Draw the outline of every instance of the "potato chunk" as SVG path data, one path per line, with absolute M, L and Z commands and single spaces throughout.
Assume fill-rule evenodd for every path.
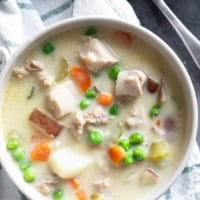
M 164 141 L 156 141 L 158 142 L 153 142 L 151 145 L 150 150 L 150 154 L 149 156 L 151 160 L 156 161 L 160 161 L 166 158 L 167 156 L 168 158 L 169 152 L 169 151 L 167 143 Z
M 82 155 L 69 149 L 65 148 L 66 149 L 60 149 L 55 151 L 51 154 L 48 162 L 50 167 L 55 174 L 62 178 L 71 178 L 75 177 L 81 173 L 85 168 L 89 166 L 92 162 L 91 158 L 87 157 L 89 156 Z

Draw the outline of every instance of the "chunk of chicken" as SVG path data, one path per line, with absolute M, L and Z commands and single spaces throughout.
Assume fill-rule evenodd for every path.
M 85 129 L 87 131 L 91 129 L 91 126 L 95 126 L 107 124 L 109 120 L 109 118 L 107 114 L 102 107 L 98 106 L 96 106 L 91 110 L 84 113 L 83 113 L 79 111 L 75 113 L 73 113 L 72 118 L 72 122 L 71 120 L 72 125 L 68 128 L 71 133 L 73 133 L 73 137 L 74 135 L 76 139 L 80 139 Z
M 50 90 L 47 95 L 47 107 L 50 112 L 58 119 L 59 119 L 72 112 L 75 111 L 79 102 L 79 96 L 80 96 L 79 92 L 72 81 L 68 81 L 64 84 L 61 84 L 57 85 Z
M 36 72 L 41 71 L 45 68 L 44 67 L 43 65 L 40 61 L 31 59 L 32 60 L 28 60 L 26 65 L 25 68 L 27 71 L 32 72 Z
M 95 106 L 93 110 L 89 111 L 84 114 L 84 118 L 86 121 L 86 123 L 93 125 L 103 125 L 108 123 L 109 122 L 109 118 L 108 115 L 104 109 L 100 106 Z
M 49 165 L 53 172 L 57 175 L 62 178 L 72 178 L 77 176 L 86 168 L 92 163 L 92 159 L 89 157 L 85 155 L 82 155 L 72 150 L 65 148 L 63 149 L 55 150 L 50 156 L 48 162 Z
M 102 192 L 103 191 L 107 188 L 110 187 L 111 183 L 110 184 L 111 180 L 108 176 L 107 178 L 104 178 L 96 181 L 92 184 L 96 187 L 95 188 L 98 192 Z
M 20 80 L 27 76 L 28 74 L 29 76 L 29 71 L 26 70 L 25 67 L 21 66 L 18 67 L 18 66 L 14 68 L 13 71 L 13 75 L 19 80 Z
M 36 77 L 40 85 L 45 88 L 48 88 L 53 85 L 54 79 L 53 81 L 53 77 L 48 74 L 46 73 L 48 72 L 42 71 L 41 72 L 37 72 L 36 75 Z
M 147 79 L 147 77 L 144 72 L 137 70 L 128 70 L 126 71 L 121 71 L 118 76 L 116 83 L 115 94 L 117 98 L 121 99 L 121 98 L 129 100 L 130 99 L 135 98 L 141 95 L 142 95 L 142 87 L 145 82 Z
M 30 122 L 39 130 L 43 133 L 49 136 L 54 138 L 54 137 L 58 136 L 63 128 L 63 126 L 58 123 L 58 122 L 47 115 L 38 109 L 36 107 L 32 112 L 30 116 L 29 117 Z
M 78 111 L 79 112 L 74 113 L 72 117 L 72 122 L 74 126 L 75 130 L 73 131 L 72 132 L 77 139 L 80 139 L 84 131 L 84 126 L 85 128 L 86 121 L 83 115 L 82 116 L 82 112 Z
M 13 75 L 19 80 L 20 80 L 29 75 L 34 75 L 38 81 L 41 86 L 45 88 L 48 88 L 53 85 L 54 80 L 52 76 L 51 76 L 46 72 L 43 70 L 44 68 L 43 64 L 40 61 L 36 60 L 28 60 L 25 66 L 17 67 L 13 70 Z
M 144 111 L 144 107 L 143 109 L 142 105 L 135 104 L 133 107 L 133 108 L 130 112 L 129 116 L 125 119 L 125 123 L 128 128 L 136 128 L 144 124 L 146 120 L 145 112 Z
M 39 191 L 45 195 L 46 195 L 50 194 L 55 187 L 59 184 L 63 182 L 63 179 L 62 179 L 55 175 L 50 175 L 41 180 L 37 186 L 36 187 Z
M 89 38 L 80 48 L 80 57 L 81 61 L 85 64 L 89 71 L 96 72 L 97 72 L 102 69 L 109 67 L 115 63 L 119 62 L 118 61 L 117 57 L 116 57 L 111 49 L 98 39 L 94 38 Z

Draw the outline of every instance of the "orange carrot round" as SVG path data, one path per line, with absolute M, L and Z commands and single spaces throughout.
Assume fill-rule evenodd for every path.
M 80 180 L 77 178 L 72 178 L 69 180 L 71 184 L 74 189 L 78 189 L 80 186 Z
M 31 160 L 36 161 L 40 161 L 42 162 L 47 161 L 48 158 L 51 152 L 51 150 L 50 145 L 46 142 L 42 143 L 41 143 L 36 146 L 31 153 Z
M 87 195 L 84 190 L 77 190 L 76 192 L 77 200 L 88 200 L 89 199 Z
M 97 98 L 97 101 L 100 105 L 107 106 L 111 105 L 113 101 L 113 99 L 111 95 L 105 93 L 101 93 Z
M 123 148 L 117 145 L 112 145 L 109 149 L 109 155 L 113 163 L 117 164 L 124 159 L 126 154 Z
M 91 78 L 89 72 L 84 68 L 77 66 L 73 66 L 70 70 L 70 74 L 72 77 L 72 78 L 78 86 L 80 89 L 80 90 L 84 92 L 90 87 L 91 83 Z

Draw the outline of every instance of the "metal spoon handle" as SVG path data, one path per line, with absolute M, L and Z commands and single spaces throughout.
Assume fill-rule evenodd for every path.
M 164 1 L 165 0 L 153 0 L 153 1 L 162 12 L 171 24 L 176 31 L 178 35 L 179 35 L 186 47 L 194 61 L 199 69 L 200 69 L 200 41 L 186 28 L 183 24 L 175 15 L 170 9 Z

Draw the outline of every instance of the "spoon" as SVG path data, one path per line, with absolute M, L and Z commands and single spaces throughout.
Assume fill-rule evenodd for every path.
M 168 20 L 171 24 L 185 45 L 187 49 L 194 61 L 198 68 L 200 69 L 200 41 L 186 28 L 183 24 L 175 15 L 170 9 L 164 1 L 165 0 L 152 0 L 157 6 L 164 15 Z

